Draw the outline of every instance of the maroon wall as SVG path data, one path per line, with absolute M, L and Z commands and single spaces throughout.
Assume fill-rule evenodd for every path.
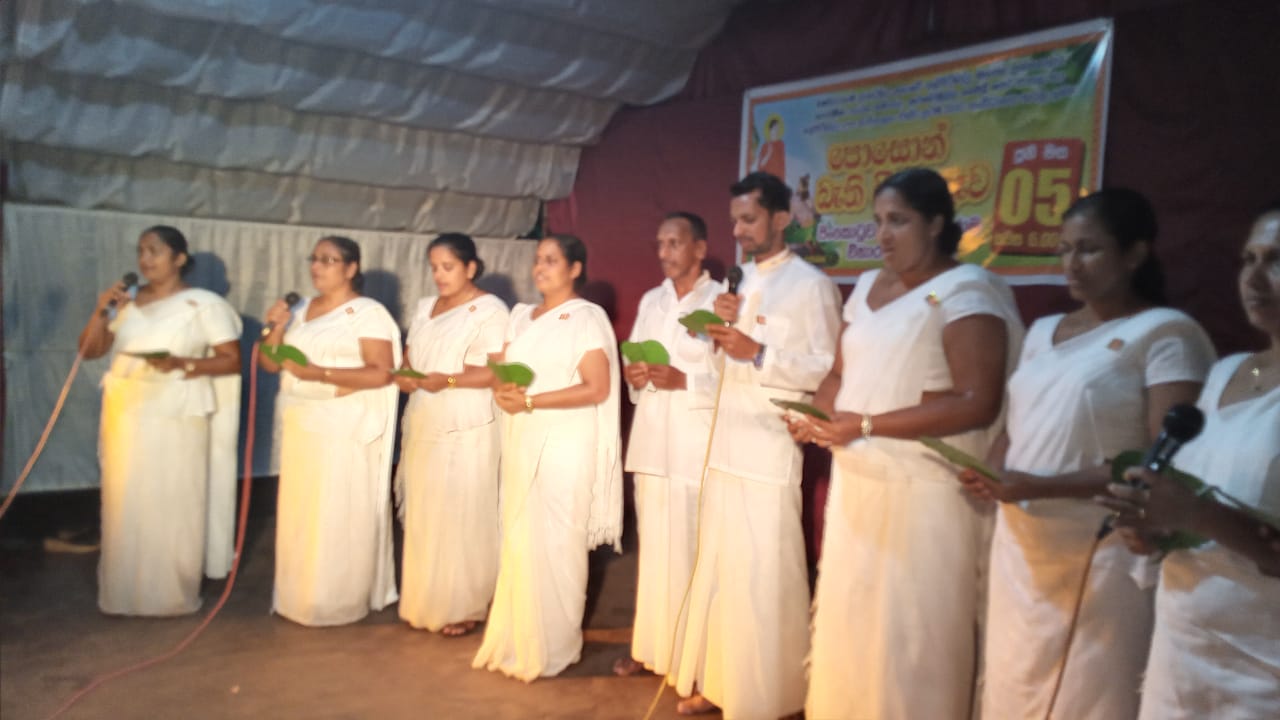
M 714 273 L 733 261 L 726 187 L 737 177 L 742 92 L 749 87 L 834 73 L 1097 17 L 1116 18 L 1115 53 L 1104 174 L 1105 183 L 1129 185 L 1150 195 L 1163 224 L 1157 252 L 1166 265 L 1171 302 L 1199 318 L 1224 352 L 1255 342 L 1242 316 L 1234 287 L 1235 261 L 1253 211 L 1279 195 L 1280 105 L 1276 76 L 1280 68 L 1280 4 L 1269 1 L 1242 2 L 1131 0 L 1126 2 L 978 0 L 967 2 L 813 0 L 806 2 L 749 1 L 734 12 L 721 35 L 703 51 L 681 96 L 657 106 L 622 110 L 614 119 L 599 144 L 584 151 L 572 197 L 548 205 L 548 228 L 580 234 L 590 247 L 589 272 L 612 312 L 619 335 L 629 331 L 640 295 L 662 279 L 650 245 L 661 216 L 679 208 L 702 214 L 709 222 Z M 1061 287 L 1019 288 L 1019 298 L 1028 319 L 1070 305 Z
M 790 2 L 752 0 L 734 12 L 721 35 L 702 52 L 684 91 L 671 101 L 653 107 L 625 109 L 614 118 L 598 145 L 584 151 L 572 197 L 548 205 L 549 229 L 580 234 L 588 244 L 593 299 L 603 300 L 621 337 L 629 332 L 641 294 L 662 279 L 650 245 L 662 215 L 676 209 L 698 212 L 709 222 L 713 273 L 720 277 L 735 255 L 728 220 L 728 186 L 738 175 L 742 92 L 751 87 L 840 72 L 1099 17 L 1116 19 L 1115 50 L 1103 182 L 1144 191 L 1157 207 L 1162 227 L 1156 250 L 1165 265 L 1171 303 L 1198 318 L 1225 354 L 1258 343 L 1240 309 L 1234 278 L 1239 250 L 1254 212 L 1280 196 L 1280 83 L 1279 2 L 1266 1 L 1162 0 L 897 0 L 817 0 Z M 805 522 L 811 563 L 818 559 L 829 458 L 812 447 L 806 455 Z M 1071 307 L 1062 287 L 1017 287 L 1025 320 Z

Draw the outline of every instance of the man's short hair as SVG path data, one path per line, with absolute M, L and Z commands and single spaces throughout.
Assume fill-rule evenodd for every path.
M 759 190 L 759 204 L 771 213 L 786 211 L 790 211 L 792 191 L 783 180 L 772 174 L 756 170 L 730 186 L 731 196 L 736 197 L 754 192 Z

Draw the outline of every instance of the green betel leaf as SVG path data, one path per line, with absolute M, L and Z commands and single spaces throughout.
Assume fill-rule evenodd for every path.
M 627 361 L 632 363 L 645 361 L 644 351 L 640 343 L 629 341 L 623 341 L 620 345 L 620 351 Z
M 391 372 L 394 375 L 414 379 L 421 379 L 426 377 L 426 375 L 411 368 L 401 368 Z
M 831 420 L 827 414 L 813 406 L 802 402 L 773 398 L 769 401 L 780 408 L 794 411 L 826 421 Z
M 640 343 L 644 362 L 655 365 L 670 365 L 670 355 L 664 346 L 657 340 L 650 339 Z
M 706 334 L 706 327 L 709 325 L 727 325 L 726 321 L 708 310 L 703 309 L 699 309 L 681 318 L 678 322 L 696 334 Z
M 266 345 L 262 346 L 263 350 L 267 357 L 277 364 L 281 364 L 285 360 L 290 360 L 299 365 L 304 367 L 308 365 L 308 361 L 305 355 L 301 350 L 294 346 L 286 344 L 278 345 Z
M 1162 554 L 1181 549 L 1193 549 L 1208 542 L 1207 538 L 1182 530 L 1177 530 L 1155 537 L 1151 540 Z M 1145 453 L 1140 450 L 1127 450 L 1118 454 L 1111 462 L 1111 480 L 1116 483 L 1128 483 L 1124 478 L 1124 473 L 1127 469 L 1141 464 Z M 1198 494 L 1206 492 L 1207 486 L 1203 481 L 1187 473 L 1182 472 L 1171 466 L 1166 466 L 1162 473 L 1189 490 Z
M 520 387 L 528 387 L 533 381 L 535 374 L 527 365 L 518 362 L 502 363 L 495 363 L 491 361 L 487 364 L 501 383 L 513 383 Z
M 125 351 L 124 354 L 146 360 L 155 359 L 161 359 L 170 357 L 171 353 L 166 350 L 156 350 L 154 351 Z
M 918 441 L 941 455 L 949 462 L 955 465 L 975 471 L 993 480 L 1000 481 L 1000 477 L 980 460 L 957 448 L 937 438 L 926 436 L 921 436 Z
M 1140 465 L 1145 453 L 1139 450 L 1127 450 L 1120 453 L 1111 462 L 1111 473 L 1112 481 L 1118 483 L 1126 482 L 1123 477 L 1124 471 L 1131 467 Z M 1208 491 L 1208 486 L 1201 480 L 1172 466 L 1166 466 L 1162 474 L 1174 480 L 1184 487 L 1197 494 L 1202 494 Z

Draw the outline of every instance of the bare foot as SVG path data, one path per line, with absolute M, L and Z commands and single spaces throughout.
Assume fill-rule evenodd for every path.
M 616 676 L 627 677 L 646 670 L 642 663 L 630 657 L 619 657 L 613 664 L 612 671 Z
M 468 634 L 475 630 L 478 624 L 478 621 L 466 621 L 462 622 L 448 624 L 441 628 L 441 634 L 446 637 L 460 637 Z
M 695 694 L 692 696 L 682 700 L 677 704 L 677 713 L 684 716 L 707 714 L 718 711 L 719 708 L 700 694 Z

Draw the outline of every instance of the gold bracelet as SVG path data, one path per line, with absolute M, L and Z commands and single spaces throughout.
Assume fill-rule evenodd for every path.
M 449 375 L 446 381 L 448 388 L 452 389 L 457 386 L 457 380 L 453 375 Z
M 864 414 L 861 419 L 860 428 L 863 439 L 868 439 L 872 436 L 873 428 L 872 420 L 870 414 Z
M 533 398 L 529 395 L 525 395 L 524 399 L 524 403 L 526 412 L 532 412 L 534 408 Z

